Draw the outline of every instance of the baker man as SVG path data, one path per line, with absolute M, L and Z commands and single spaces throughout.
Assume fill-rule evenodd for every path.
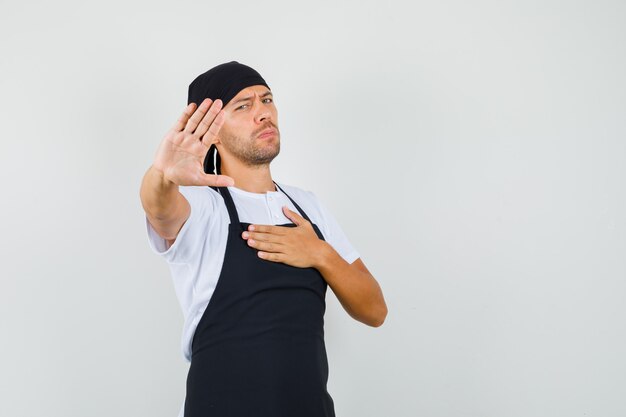
M 325 293 L 329 285 L 350 317 L 373 327 L 381 326 L 388 311 L 380 287 L 368 270 L 332 215 L 312 192 L 272 179 L 270 163 L 280 152 L 280 138 L 277 112 L 271 89 L 257 71 L 234 60 L 217 66 L 198 76 L 189 86 L 188 105 L 177 122 L 162 140 L 151 166 L 143 178 L 140 193 L 151 248 L 167 260 L 185 319 L 182 341 L 183 355 L 190 362 L 185 399 L 179 415 L 187 417 L 329 417 L 335 415 L 333 400 L 327 391 L 328 365 L 324 339 Z

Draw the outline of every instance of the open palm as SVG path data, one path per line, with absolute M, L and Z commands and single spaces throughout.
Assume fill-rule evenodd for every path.
M 167 133 L 163 139 L 156 153 L 153 167 L 163 172 L 165 179 L 182 186 L 194 185 L 199 186 L 227 186 L 234 185 L 234 180 L 230 177 L 223 175 L 206 174 L 202 164 L 212 142 L 216 137 L 224 122 L 225 114 L 222 108 L 222 101 L 218 99 L 214 101 L 206 98 L 196 110 L 196 103 L 190 103 L 177 122 Z

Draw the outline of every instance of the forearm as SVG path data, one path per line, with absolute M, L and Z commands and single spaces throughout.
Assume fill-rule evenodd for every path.
M 387 309 L 381 289 L 374 277 L 368 272 L 347 263 L 335 250 L 329 243 L 323 242 L 318 260 L 315 266 L 320 272 L 339 300 L 344 308 L 352 318 L 371 326 L 378 327 L 383 323 L 387 313 Z
M 151 217 L 155 219 L 165 219 L 175 217 L 180 209 L 181 203 L 180 198 L 184 198 L 178 190 L 178 185 L 164 178 L 163 173 L 152 166 L 150 166 L 143 178 L 140 191 L 140 196 L 143 207 L 146 213 Z

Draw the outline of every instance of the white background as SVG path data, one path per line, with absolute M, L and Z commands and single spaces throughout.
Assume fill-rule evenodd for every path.
M 233 59 L 258 69 L 274 92 L 282 138 L 281 153 L 271 165 L 274 179 L 313 191 L 327 204 L 383 289 L 390 312 L 383 327 L 373 329 L 350 318 L 329 290 L 325 329 L 330 369 L 328 389 L 335 401 L 338 417 L 405 417 L 626 416 L 626 325 L 626 186 L 626 82 L 626 4 L 620 1 L 362 1 L 305 2 L 276 1 L 234 2 L 3 2 L 0 14 L 1 219 L 0 310 L 0 416 L 142 416 L 175 417 L 182 402 L 187 368 L 179 349 L 182 318 L 166 263 L 149 250 L 138 187 L 161 139 L 186 106 L 188 84 L 202 71 Z

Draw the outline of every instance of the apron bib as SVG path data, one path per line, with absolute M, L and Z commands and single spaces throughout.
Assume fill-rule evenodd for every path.
M 316 268 L 300 268 L 259 258 L 257 249 L 250 247 L 240 234 L 251 224 L 240 222 L 232 197 L 226 187 L 212 187 L 223 196 L 230 218 L 228 237 L 222 269 L 213 294 L 196 328 L 192 342 L 192 357 L 187 378 L 184 417 L 334 417 L 334 402 L 327 391 L 328 365 L 324 337 L 325 296 L 328 285 Z M 307 215 L 289 195 L 276 184 L 295 206 L 302 217 L 310 221 Z M 317 225 L 312 224 L 318 238 L 325 240 Z M 295 227 L 293 222 L 276 226 Z

